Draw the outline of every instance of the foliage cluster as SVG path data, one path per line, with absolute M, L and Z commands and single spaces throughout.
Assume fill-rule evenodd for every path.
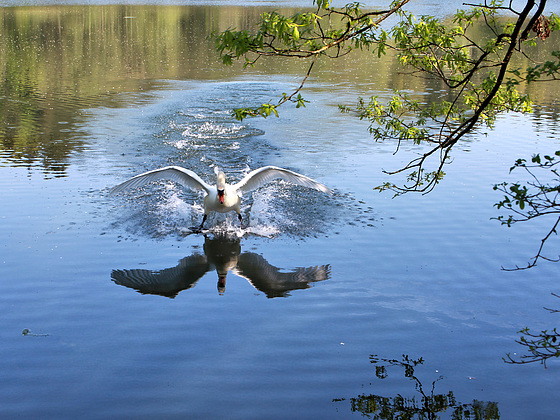
M 520 268 L 530 268 L 536 265 L 539 259 L 551 261 L 559 261 L 559 258 L 544 257 L 543 252 L 546 242 L 552 235 L 557 233 L 557 228 L 560 223 L 560 176 L 557 166 L 560 162 L 560 150 L 555 152 L 552 156 L 548 155 L 541 156 L 540 154 L 533 155 L 530 162 L 523 158 L 518 159 L 510 169 L 510 172 L 517 168 L 522 168 L 527 172 L 532 180 L 525 183 L 518 182 L 510 183 L 505 182 L 495 185 L 494 189 L 504 193 L 504 198 L 495 205 L 499 209 L 504 208 L 511 212 L 506 218 L 502 215 L 496 218 L 503 224 L 509 226 L 517 222 L 526 221 L 543 216 L 552 216 L 556 219 L 549 231 L 541 240 L 540 246 L 536 254 L 526 266 Z M 537 175 L 534 170 L 545 171 L 545 175 Z
M 529 353 L 515 358 L 511 354 L 507 354 L 504 360 L 508 363 L 517 364 L 524 364 L 538 362 L 542 363 L 546 368 L 546 363 L 548 359 L 560 357 L 560 333 L 555 327 L 551 330 L 543 330 L 539 332 L 533 332 L 527 327 L 518 332 L 521 336 L 516 342 L 526 348 Z M 559 313 L 560 310 L 545 308 L 552 313 Z M 553 296 L 560 298 L 560 295 L 552 293 Z

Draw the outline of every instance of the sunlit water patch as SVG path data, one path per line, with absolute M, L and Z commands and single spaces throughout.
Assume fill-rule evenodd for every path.
M 182 136 L 186 139 L 239 139 L 252 136 L 265 134 L 262 130 L 251 128 L 250 126 L 236 123 L 224 123 L 205 121 L 200 124 L 188 124 L 182 133 Z M 178 148 L 184 147 L 185 143 L 181 142 L 177 143 Z
M 176 120 L 170 122 L 169 133 L 169 143 L 179 149 L 183 149 L 187 152 L 195 151 L 199 153 L 205 153 L 210 149 L 219 149 L 227 153 L 231 153 L 241 148 L 241 142 L 246 138 L 264 135 L 263 131 L 246 124 L 233 121 L 229 111 L 222 111 L 218 112 L 209 110 L 201 110 L 196 114 L 189 114 L 179 113 Z M 178 138 L 175 132 L 179 130 L 182 137 Z

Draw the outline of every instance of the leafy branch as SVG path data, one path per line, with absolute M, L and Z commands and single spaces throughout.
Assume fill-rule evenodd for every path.
M 418 74 L 426 75 L 442 81 L 452 93 L 452 101 L 441 101 L 437 106 L 405 100 L 395 101 L 395 96 L 387 105 L 379 104 L 377 98 L 372 99 L 374 108 L 357 106 L 360 117 L 369 119 L 372 123 L 370 129 L 376 139 L 396 139 L 400 142 L 404 139 L 433 145 L 427 150 L 398 170 L 386 172 L 392 175 L 403 172 L 409 172 L 407 185 L 398 185 L 388 182 L 377 189 L 390 189 L 399 194 L 413 191 L 425 193 L 431 191 L 439 182 L 444 175 L 443 166 L 450 161 L 450 151 L 456 143 L 481 125 L 492 128 L 497 116 L 507 111 L 530 112 L 532 103 L 529 98 L 518 91 L 519 77 L 509 70 L 514 54 L 521 53 L 522 42 L 528 39 L 529 32 L 545 7 L 542 0 L 535 12 L 531 15 L 536 2 L 528 0 L 523 10 L 516 12 L 517 20 L 513 23 L 500 24 L 496 13 L 504 9 L 498 1 L 466 11 L 459 11 L 455 16 L 454 27 L 448 28 L 433 17 L 423 17 L 417 20 L 410 14 L 394 28 L 391 35 L 395 42 L 394 47 L 402 63 L 414 68 Z M 475 42 L 468 34 L 477 20 L 482 20 L 495 36 L 485 42 Z M 410 114 L 408 124 L 396 128 L 395 121 L 402 121 Z M 425 169 L 435 159 L 431 170 Z M 397 96 L 402 99 L 403 95 L 397 92 Z
M 560 26 L 559 19 L 553 14 L 549 19 L 542 16 L 547 0 L 528 0 L 521 10 L 514 9 L 510 1 L 506 7 L 502 0 L 492 0 L 457 12 L 450 26 L 431 16 L 416 17 L 403 9 L 409 0 L 393 1 L 386 10 L 364 12 L 358 3 L 350 3 L 340 8 L 331 7 L 328 1 L 315 0 L 317 10 L 288 16 L 273 12 L 262 14 L 259 27 L 254 33 L 229 29 L 215 36 L 217 49 L 225 65 L 244 57 L 246 66 L 252 66 L 262 57 L 276 57 L 311 60 L 301 84 L 290 94 L 284 93 L 277 103 L 267 103 L 257 107 L 236 109 L 235 118 L 277 115 L 279 106 L 292 101 L 297 107 L 306 106 L 301 92 L 317 60 L 322 57 L 339 58 L 357 50 L 369 50 L 379 58 L 391 50 L 395 52 L 401 64 L 414 75 L 439 80 L 447 87 L 451 100 L 430 104 L 412 99 L 403 92 L 394 92 L 393 98 L 384 102 L 377 97 L 359 101 L 355 107 L 342 106 L 343 111 L 352 112 L 371 123 L 369 129 L 376 141 L 396 140 L 398 150 L 403 140 L 428 145 L 428 149 L 399 169 L 385 172 L 391 175 L 405 172 L 407 181 L 404 185 L 388 182 L 376 188 L 380 190 L 390 189 L 399 195 L 408 192 L 430 192 L 444 176 L 443 166 L 450 162 L 450 150 L 460 140 L 482 126 L 492 128 L 497 116 L 505 111 L 530 112 L 532 104 L 528 96 L 520 93 L 518 87 L 521 82 L 554 80 L 560 70 L 560 60 L 537 64 L 527 70 L 512 69 L 512 61 L 516 55 L 527 56 L 527 49 L 539 39 L 544 40 Z M 478 42 L 472 34 L 481 23 L 487 28 L 490 35 Z M 399 22 L 387 31 L 381 27 L 384 21 L 392 15 L 399 16 Z M 505 12 L 515 15 L 514 19 L 505 21 L 500 16 Z
M 276 104 L 268 103 L 253 108 L 241 108 L 234 110 L 234 116 L 239 120 L 254 116 L 267 117 L 272 114 L 278 116 L 277 108 L 287 102 L 293 102 L 298 107 L 305 106 L 305 101 L 300 93 L 316 62 L 319 57 L 339 58 L 348 54 L 355 49 L 368 48 L 373 45 L 373 31 L 387 18 L 397 13 L 409 0 L 398 0 L 392 3 L 386 11 L 362 12 L 359 3 L 350 3 L 342 8 L 331 8 L 327 1 L 313 0 L 318 9 L 312 13 L 297 13 L 291 16 L 284 16 L 276 12 L 262 13 L 258 31 L 254 33 L 244 30 L 229 29 L 219 34 L 214 35 L 217 50 L 224 64 L 231 65 L 235 59 L 245 58 L 244 66 L 253 66 L 262 57 L 276 57 L 304 59 L 310 59 L 307 71 L 299 87 L 290 94 L 284 93 Z
M 507 217 L 500 215 L 496 219 L 509 227 L 518 222 L 524 222 L 539 217 L 552 216 L 556 220 L 546 235 L 542 238 L 537 253 L 525 267 L 516 266 L 513 270 L 525 269 L 534 267 L 540 259 L 557 262 L 560 258 L 551 258 L 543 255 L 545 245 L 552 235 L 557 233 L 557 229 L 560 223 L 560 175 L 557 167 L 560 163 L 560 149 L 553 156 L 536 154 L 531 159 L 530 163 L 523 159 L 518 159 L 510 169 L 510 172 L 518 168 L 523 168 L 532 180 L 522 184 L 521 182 L 511 183 L 504 182 L 494 186 L 494 190 L 501 191 L 504 195 L 504 199 L 494 205 L 499 209 L 505 209 L 511 212 Z M 548 181 L 543 181 L 541 176 L 535 175 L 535 169 L 548 171 Z
M 518 332 L 522 336 L 516 342 L 526 348 L 529 353 L 516 358 L 513 357 L 508 353 L 504 359 L 505 363 L 518 364 L 525 364 L 539 362 L 546 368 L 546 363 L 548 359 L 560 357 L 560 334 L 555 327 L 552 331 L 544 330 L 538 333 L 534 333 L 527 327 Z M 556 313 L 560 312 L 559 310 L 544 308 L 552 313 Z M 552 293 L 553 296 L 560 298 L 560 295 Z
M 237 119 L 255 116 L 278 115 L 278 108 L 288 102 L 302 108 L 307 103 L 301 93 L 317 61 L 323 58 L 337 59 L 358 50 L 367 50 L 379 58 L 391 51 L 396 55 L 400 63 L 411 75 L 437 81 L 447 88 L 446 98 L 432 104 L 403 91 L 394 91 L 390 100 L 376 96 L 366 99 L 360 98 L 354 106 L 341 105 L 340 109 L 370 123 L 369 130 L 376 141 L 393 141 L 398 153 L 404 141 L 426 146 L 421 152 L 399 168 L 385 171 L 388 175 L 404 175 L 405 181 L 386 182 L 375 188 L 380 191 L 390 190 L 399 195 L 411 192 L 429 193 L 445 177 L 444 166 L 451 162 L 451 151 L 458 142 L 482 129 L 492 129 L 498 116 L 508 112 L 528 113 L 532 111 L 532 100 L 518 88 L 528 83 L 557 81 L 560 77 L 560 51 L 553 52 L 551 61 L 539 62 L 531 58 L 532 47 L 548 40 L 551 32 L 560 29 L 560 19 L 557 15 L 543 16 L 547 0 L 528 0 L 517 9 L 510 0 L 485 0 L 484 4 L 465 4 L 471 8 L 457 11 L 450 24 L 429 16 L 416 17 L 403 9 L 409 0 L 394 0 L 386 10 L 364 12 L 358 3 L 350 3 L 340 8 L 331 7 L 327 0 L 314 0 L 316 11 L 285 16 L 276 12 L 262 13 L 259 28 L 254 32 L 229 29 L 215 36 L 217 49 L 225 65 L 244 57 L 246 66 L 252 66 L 262 57 L 310 60 L 301 84 L 289 94 L 284 93 L 276 103 L 269 102 L 256 107 L 235 109 L 234 114 Z M 509 227 L 514 223 L 557 213 L 558 173 L 546 156 L 539 167 L 550 169 L 556 180 L 542 184 L 522 159 L 517 167 L 524 167 L 534 180 L 527 184 L 499 184 L 494 188 L 504 192 L 506 198 L 496 206 L 511 210 L 513 214 L 506 219 L 497 218 Z M 534 266 L 539 259 L 557 261 L 543 255 L 545 243 L 555 233 L 560 221 L 560 215 L 544 238 L 538 251 L 526 268 Z M 384 30 L 383 24 L 391 15 L 400 18 L 394 26 Z M 531 61 L 531 65 L 524 69 L 513 67 L 518 58 Z M 480 37 L 481 26 L 486 36 Z M 505 11 L 513 18 L 504 18 Z

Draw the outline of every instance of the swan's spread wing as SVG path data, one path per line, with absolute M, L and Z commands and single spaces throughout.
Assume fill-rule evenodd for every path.
M 241 181 L 233 186 L 237 191 L 246 192 L 254 190 L 275 179 L 282 179 L 288 182 L 310 188 L 327 193 L 331 193 L 331 191 L 324 185 L 306 176 L 289 170 L 273 166 L 266 166 L 255 170 L 246 175 Z
M 254 287 L 266 294 L 268 298 L 283 297 L 293 290 L 310 288 L 310 283 L 326 280 L 330 277 L 330 266 L 326 265 L 304 268 L 298 268 L 289 272 L 282 272 L 278 268 L 271 265 L 261 256 L 255 253 L 245 252 L 239 256 L 237 268 L 237 274 L 249 280 Z
M 170 166 L 150 171 L 137 175 L 130 179 L 114 187 L 110 190 L 110 194 L 114 194 L 122 191 L 126 189 L 130 189 L 142 186 L 150 182 L 163 179 L 172 180 L 192 189 L 197 190 L 203 190 L 208 192 L 211 186 L 206 183 L 195 173 L 187 169 L 175 166 Z

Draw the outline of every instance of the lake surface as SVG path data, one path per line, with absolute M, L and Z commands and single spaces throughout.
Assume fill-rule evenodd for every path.
M 372 190 L 387 179 L 381 169 L 394 169 L 420 149 L 407 145 L 395 156 L 395 144 L 373 142 L 366 124 L 338 111 L 338 103 L 354 104 L 358 96 L 388 95 L 393 88 L 406 88 L 429 99 L 442 91 L 400 74 L 391 56 L 380 62 L 366 54 L 337 63 L 321 62 L 303 94 L 310 102 L 305 109 L 285 108 L 280 117 L 238 122 L 230 117 L 232 107 L 266 102 L 299 85 L 303 64 L 266 62 L 252 70 L 221 67 L 206 36 L 213 31 L 252 23 L 261 7 L 124 5 L 72 6 L 1 7 L 0 178 L 0 280 L 4 289 L 0 297 L 0 418 L 344 418 L 381 415 L 379 401 L 395 401 L 399 395 L 419 406 L 422 397 L 400 364 L 388 360 L 424 359 L 414 370 L 426 394 L 440 396 L 439 418 L 449 418 L 461 404 L 469 417 L 476 411 L 504 419 L 556 418 L 559 408 L 560 364 L 509 365 L 501 360 L 507 353 L 522 355 L 525 350 L 515 342 L 520 328 L 553 329 L 559 318 L 542 307 L 558 308 L 559 264 L 541 262 L 532 270 L 507 272 L 500 268 L 525 264 L 534 254 L 551 221 L 541 220 L 507 229 L 491 218 L 501 214 L 492 206 L 502 197 L 491 188 L 496 183 L 520 179 L 524 174 L 508 171 L 516 158 L 558 150 L 558 87 L 533 87 L 538 111 L 529 116 L 510 114 L 500 118 L 494 131 L 476 133 L 458 147 L 443 183 L 428 195 L 395 198 Z M 113 196 L 109 188 L 138 173 L 172 164 L 192 169 L 209 182 L 217 165 L 234 181 L 261 165 L 279 165 L 305 174 L 334 189 L 332 197 L 275 181 L 245 198 L 242 212 L 250 226 L 242 231 L 234 214 L 209 217 L 206 234 L 191 234 L 188 227 L 201 223 L 201 196 L 167 181 Z M 376 365 L 387 365 L 387 378 L 376 377 Z M 560 242 L 554 237 L 546 248 L 553 256 Z M 229 269 L 225 286 L 217 278 Z

